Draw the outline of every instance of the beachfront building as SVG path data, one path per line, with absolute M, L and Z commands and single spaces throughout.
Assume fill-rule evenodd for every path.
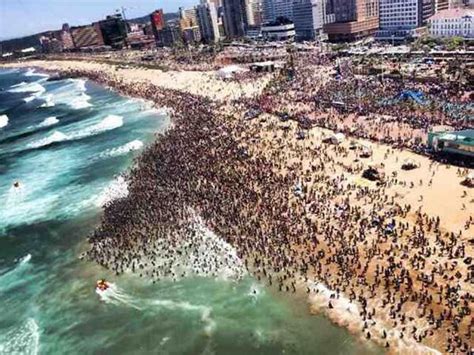
M 434 0 L 433 3 L 433 9 L 434 13 L 437 13 L 443 10 L 449 9 L 450 7 L 450 0 Z
M 267 22 L 266 23 L 274 21 L 279 17 L 284 17 L 290 20 L 294 19 L 293 18 L 293 0 L 263 0 L 262 9 L 263 18 L 263 22 Z
M 180 16 L 180 28 L 183 35 L 183 39 L 185 43 L 196 43 L 202 41 L 202 36 L 198 19 L 199 17 L 197 8 L 179 8 Z
M 218 42 L 220 39 L 220 35 L 218 21 L 218 15 L 216 7 L 214 3 L 209 1 L 201 1 L 203 2 L 196 7 L 198 17 L 198 21 L 201 35 L 204 42 L 209 43 Z
M 444 154 L 448 153 L 471 158 L 474 158 L 474 129 L 469 130 L 446 132 L 433 132 L 428 134 L 428 147 L 438 154 Z
M 263 24 L 262 27 L 262 35 L 263 39 L 271 41 L 282 41 L 293 40 L 296 34 L 295 31 L 295 26 L 293 22 L 284 17 L 278 17 L 275 21 Z
M 433 7 L 432 0 L 380 0 L 379 7 L 379 29 L 376 35 L 377 39 L 382 40 L 387 40 L 398 41 L 403 40 L 414 35 L 416 29 L 425 25 L 427 20 L 433 13 Z
M 323 28 L 324 23 L 322 2 L 319 0 L 295 0 L 293 4 L 293 19 L 295 28 L 296 38 L 299 40 L 313 40 L 319 37 Z
M 327 34 L 330 41 L 352 41 L 361 39 L 374 34 L 379 26 L 379 0 L 326 0 L 323 5 L 324 17 L 324 32 Z
M 165 23 L 163 9 L 159 9 L 150 14 L 150 22 L 152 30 L 155 40 L 157 46 L 163 46 L 163 34 L 162 32 L 166 25 Z
M 224 0 L 223 3 L 224 20 L 224 24 L 225 30 L 227 37 L 232 38 L 238 38 L 244 36 L 247 25 L 247 17 L 246 4 L 245 0 Z
M 261 26 L 263 19 L 263 0 L 246 0 L 246 7 L 247 25 L 250 27 L 256 28 L 260 26 Z
M 127 37 L 127 25 L 120 14 L 116 14 L 107 16 L 105 20 L 98 21 L 98 25 L 101 31 L 103 39 L 105 45 L 108 45 L 114 48 L 122 48 L 125 46 Z
M 100 27 L 98 23 L 93 24 L 85 26 L 75 27 L 71 28 L 71 33 L 74 44 L 76 48 L 102 46 L 104 45 L 104 41 Z
M 430 35 L 434 37 L 451 37 L 456 36 L 468 39 L 474 39 L 474 10 L 466 8 L 455 8 L 441 11 L 432 16 L 428 21 Z
M 66 23 L 67 24 L 63 24 L 62 28 L 59 34 L 59 38 L 62 43 L 63 49 L 64 50 L 69 50 L 74 48 L 74 43 L 71 34 L 69 25 Z

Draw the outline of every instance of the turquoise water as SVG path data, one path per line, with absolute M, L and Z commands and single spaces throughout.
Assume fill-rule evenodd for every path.
M 363 354 L 380 352 L 377 348 L 369 348 L 322 317 L 310 316 L 303 301 L 292 300 L 265 287 L 248 275 L 239 281 L 194 277 L 154 284 L 130 274 L 118 277 L 92 263 L 82 261 L 77 258 L 87 247 L 86 237 L 99 222 L 101 204 L 111 199 L 127 195 L 126 183 L 118 176 L 129 167 L 142 147 L 153 139 L 154 133 L 165 130 L 169 123 L 167 116 L 139 101 L 127 99 L 92 83 L 81 80 L 67 80 L 51 82 L 31 71 L 2 70 L 0 76 L 0 354 L 310 354 Z M 113 294 L 97 294 L 94 288 L 96 279 L 106 277 L 114 284 Z

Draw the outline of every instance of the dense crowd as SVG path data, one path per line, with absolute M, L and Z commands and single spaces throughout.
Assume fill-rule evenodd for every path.
M 326 90 L 334 85 L 351 86 L 321 79 L 321 85 L 311 85 L 312 76 L 302 77 L 289 84 L 278 83 L 259 98 L 219 102 L 174 90 L 168 90 L 146 83 L 132 85 L 99 72 L 75 73 L 108 85 L 125 94 L 152 100 L 159 106 L 173 108 L 173 126 L 142 153 L 128 176 L 129 196 L 106 205 L 101 225 L 90 238 L 91 247 L 86 256 L 119 274 L 131 271 L 156 281 L 164 277 L 179 278 L 190 270 L 201 275 L 219 275 L 222 268 L 231 264 L 233 275 L 242 276 L 240 259 L 251 273 L 282 291 L 295 292 L 303 285 L 308 293 L 316 292 L 312 280 L 326 285 L 333 292 L 326 308 L 331 309 L 338 298 L 345 294 L 358 308 L 362 331 L 367 339 L 373 339 L 387 347 L 398 347 L 402 344 L 421 343 L 435 344 L 452 353 L 467 353 L 472 342 L 474 320 L 472 316 L 474 295 L 468 290 L 474 281 L 472 265 L 472 248 L 465 233 L 444 230 L 440 219 L 412 209 L 411 205 L 401 205 L 386 193 L 390 186 L 403 183 L 399 177 L 392 176 L 376 187 L 361 187 L 347 179 L 340 169 L 356 174 L 361 172 L 362 164 L 342 165 L 339 159 L 350 154 L 344 147 L 321 144 L 311 151 L 302 149 L 297 139 L 287 139 L 276 134 L 273 139 L 265 140 L 258 119 L 248 120 L 243 115 L 250 107 L 260 111 L 281 112 L 286 102 L 292 115 L 309 115 L 316 102 L 325 100 Z M 332 111 L 324 118 L 320 115 L 309 116 L 310 123 L 337 129 L 344 122 L 342 113 Z M 237 251 L 237 260 L 229 248 L 218 245 L 215 238 L 205 238 L 195 224 L 196 216 Z M 360 126 L 355 135 L 371 137 L 374 131 L 385 132 L 386 121 Z M 402 131 L 417 128 L 415 115 L 412 120 L 394 124 Z M 270 94 L 275 87 L 290 89 L 273 99 Z M 427 117 L 423 129 L 439 121 L 436 115 Z M 381 89 L 376 84 L 366 83 L 366 93 Z M 472 217 L 466 223 L 468 232 L 474 223 Z M 401 145 L 411 147 L 411 143 L 402 140 Z M 210 251 L 204 258 L 199 255 L 204 250 Z M 434 162 L 431 168 L 434 176 L 437 166 Z M 191 264 L 184 270 L 181 263 Z
M 357 75 L 356 65 L 350 60 L 334 60 L 325 55 L 315 56 L 296 56 L 292 69 L 295 74 L 293 80 L 276 80 L 261 97 L 261 105 L 268 112 L 276 114 L 283 112 L 298 120 L 304 117 L 310 118 L 314 124 L 356 136 L 386 143 L 394 146 L 408 148 L 421 153 L 426 149 L 426 134 L 437 126 L 447 126 L 459 130 L 474 127 L 474 107 L 473 103 L 474 93 L 471 88 L 453 85 L 449 82 L 422 82 L 408 78 L 404 80 L 390 77 Z M 421 92 L 422 102 L 415 102 L 406 92 Z

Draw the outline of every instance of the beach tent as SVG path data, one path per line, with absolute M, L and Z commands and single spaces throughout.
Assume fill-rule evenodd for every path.
M 245 69 L 239 66 L 235 65 L 231 65 L 222 68 L 218 70 L 217 75 L 220 79 L 231 79 L 235 76 L 234 75 L 240 72 L 246 71 Z

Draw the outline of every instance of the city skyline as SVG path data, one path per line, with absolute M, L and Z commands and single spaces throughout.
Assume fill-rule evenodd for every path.
M 124 0 L 120 1 L 112 0 L 101 0 L 100 2 L 93 0 L 79 0 L 72 2 L 65 0 L 46 0 L 39 2 L 32 0 L 20 0 L 13 2 L 6 0 L 0 0 L 0 40 L 5 40 L 27 36 L 46 31 L 59 29 L 63 23 L 68 23 L 72 26 L 86 25 L 104 18 L 108 15 L 112 14 L 122 6 L 126 8 L 127 18 L 134 18 L 144 16 L 161 7 L 166 12 L 177 12 L 179 7 L 184 6 L 191 6 L 200 2 L 197 0 L 181 0 L 177 1 L 169 0 Z M 19 21 L 19 19 L 29 17 L 34 18 L 34 21 Z

